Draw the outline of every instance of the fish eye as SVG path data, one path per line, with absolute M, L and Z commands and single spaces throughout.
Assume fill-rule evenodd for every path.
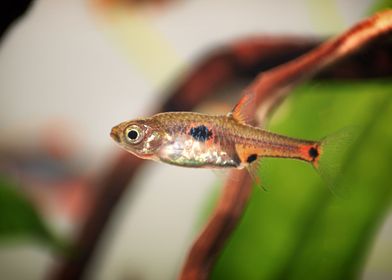
M 126 135 L 127 141 L 131 143 L 131 144 L 135 144 L 140 143 L 144 136 L 144 132 L 138 126 L 134 125 L 132 125 L 126 129 Z

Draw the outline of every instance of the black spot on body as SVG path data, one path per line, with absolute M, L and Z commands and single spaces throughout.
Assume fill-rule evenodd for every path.
M 252 155 L 248 156 L 247 161 L 247 163 L 251 163 L 257 159 L 257 154 L 250 154 Z
M 212 131 L 208 129 L 209 128 L 203 125 L 199 125 L 201 126 L 193 127 L 191 128 L 189 132 L 189 133 L 192 137 L 198 141 L 203 142 L 207 141 L 208 140 L 212 137 Z
M 311 147 L 308 152 L 309 156 L 313 159 L 316 159 L 319 155 L 319 153 L 316 147 Z

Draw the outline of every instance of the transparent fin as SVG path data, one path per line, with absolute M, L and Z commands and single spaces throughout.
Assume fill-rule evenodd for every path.
M 238 158 L 238 155 L 235 148 L 235 145 L 232 138 L 226 136 L 220 128 L 216 127 L 215 129 L 214 127 L 215 135 L 215 144 L 217 144 L 216 148 L 227 153 L 228 157 L 233 160 L 236 164 L 238 167 L 241 163 L 240 158 Z
M 346 160 L 349 155 L 352 144 L 358 137 L 358 128 L 352 127 L 347 127 L 323 139 L 320 144 L 320 157 L 317 162 L 313 164 L 313 165 L 330 189 L 333 194 L 339 197 L 344 198 L 349 196 L 349 190 L 347 186 L 338 186 L 336 183 L 340 176 L 344 175 L 344 171 L 347 160 Z
M 270 190 L 263 184 L 262 183 L 260 177 L 260 173 L 261 159 L 257 159 L 246 167 L 252 180 L 257 186 L 261 188 L 265 191 L 267 192 Z
M 216 127 L 215 129 L 216 133 L 216 140 L 222 150 L 224 150 L 229 147 L 229 139 L 226 138 L 228 137 L 224 137 L 224 135 L 220 128 Z

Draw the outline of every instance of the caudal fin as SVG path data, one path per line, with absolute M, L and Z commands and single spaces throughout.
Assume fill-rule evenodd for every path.
M 331 135 L 326 137 L 319 142 L 318 149 L 319 157 L 313 161 L 313 165 L 320 175 L 326 182 L 333 193 L 339 196 L 346 196 L 348 191 L 348 190 L 341 187 L 337 188 L 337 179 L 344 173 L 345 165 L 349 156 L 350 148 L 352 144 L 355 140 L 358 134 L 358 130 L 350 127 L 341 130 Z

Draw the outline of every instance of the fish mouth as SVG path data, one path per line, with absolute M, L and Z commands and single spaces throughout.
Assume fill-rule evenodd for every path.
M 118 143 L 120 143 L 120 139 L 118 134 L 117 131 L 116 127 L 113 127 L 111 130 L 110 135 L 113 140 Z

